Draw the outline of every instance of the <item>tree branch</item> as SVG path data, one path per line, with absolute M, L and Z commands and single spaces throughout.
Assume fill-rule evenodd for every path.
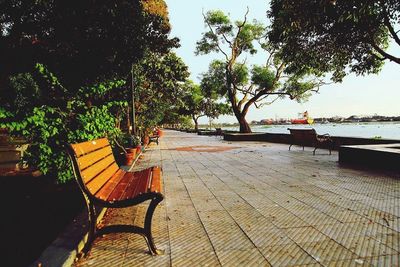
M 387 27 L 393 38 L 399 46 L 400 44 L 400 37 L 398 36 L 390 22 L 388 13 L 385 7 L 384 1 L 380 1 L 380 4 L 382 8 L 384 16 L 384 23 L 386 27 Z
M 210 32 L 211 31 L 215 36 L 216 34 L 213 29 L 211 25 L 209 23 L 203 11 L 202 13 L 204 20 L 209 28 Z M 226 60 L 229 60 L 229 58 L 227 54 L 226 55 L 225 51 L 223 51 L 219 44 L 218 40 L 216 43 L 217 46 L 219 51 L 225 56 Z
M 225 34 L 222 33 L 222 36 L 227 43 L 228 43 L 231 48 L 232 46 L 232 42 L 229 40 L 228 39 L 225 35 Z
M 262 103 L 261 102 L 258 106 L 257 103 L 258 102 L 263 101 L 265 99 L 270 95 L 266 95 L 266 96 L 261 98 L 254 103 L 258 109 L 259 108 L 260 108 L 266 105 L 270 105 L 276 101 L 281 97 L 279 96 L 275 97 L 274 99 L 268 102 Z
M 200 114 L 202 115 L 198 115 L 196 118 L 197 121 L 200 117 L 203 117 L 207 115 L 205 114 Z
M 379 53 L 384 57 L 399 64 L 400 64 L 400 58 L 398 58 L 392 55 L 387 53 L 377 45 L 373 42 L 371 44 L 375 50 Z
M 247 22 L 247 16 L 249 12 L 249 8 L 247 6 L 247 10 L 244 17 L 244 21 L 239 25 L 237 26 L 238 28 L 238 30 L 234 39 L 232 50 L 232 58 L 236 58 L 239 53 L 240 56 L 241 52 L 242 51 L 238 51 L 239 48 L 241 50 L 238 46 L 237 42 L 239 34 L 240 34 L 242 29 Z

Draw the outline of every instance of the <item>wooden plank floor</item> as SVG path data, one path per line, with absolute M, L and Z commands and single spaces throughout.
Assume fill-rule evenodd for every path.
M 218 138 L 165 130 L 165 136 L 161 138 L 159 147 L 153 144 L 135 168 L 145 168 L 155 165 L 161 165 L 163 169 L 162 179 L 166 198 L 157 209 L 153 221 L 153 232 L 156 245 L 166 251 L 164 256 L 151 256 L 147 254 L 147 247 L 143 238 L 133 234 L 110 234 L 96 240 L 89 256 L 77 262 L 76 266 L 370 266 L 400 266 L 400 174 L 376 172 L 340 167 L 337 162 L 339 156 L 334 151 L 331 156 L 327 150 L 317 150 L 316 155 L 312 155 L 312 148 L 295 147 L 288 151 L 288 145 L 257 142 L 227 142 Z M 129 223 L 142 224 L 146 205 L 109 211 L 104 223 Z

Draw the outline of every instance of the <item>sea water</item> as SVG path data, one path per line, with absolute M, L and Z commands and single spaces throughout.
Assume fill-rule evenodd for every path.
M 388 139 L 395 139 L 400 140 L 400 122 L 367 122 L 363 123 L 329 123 L 323 124 L 301 125 L 293 125 L 289 124 L 281 125 L 252 125 L 251 128 L 253 132 L 282 133 L 289 133 L 288 128 L 294 128 L 298 129 L 309 128 L 314 128 L 318 134 L 329 134 L 333 136 L 360 137 L 365 138 Z M 235 127 L 222 127 L 223 129 L 230 130 L 239 130 L 239 126 Z

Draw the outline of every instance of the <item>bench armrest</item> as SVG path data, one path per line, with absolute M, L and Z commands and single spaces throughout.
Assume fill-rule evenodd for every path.
M 127 152 L 125 148 L 121 145 L 120 145 L 116 139 L 113 140 L 118 147 L 123 150 L 124 153 L 127 154 Z

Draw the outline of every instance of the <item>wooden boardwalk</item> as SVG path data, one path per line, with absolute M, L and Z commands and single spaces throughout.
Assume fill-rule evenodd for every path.
M 165 130 L 165 135 L 158 146 L 153 145 L 135 168 L 145 168 L 155 164 L 163 167 L 163 179 L 166 198 L 156 210 L 153 223 L 153 233 L 157 247 L 165 250 L 165 256 L 149 256 L 144 238 L 133 234 L 110 234 L 96 240 L 88 257 L 77 262 L 76 266 L 275 266 L 400 266 L 400 175 L 358 170 L 338 166 L 336 153 L 321 149 L 313 157 L 311 148 L 302 149 L 294 147 L 288 152 L 288 145 L 257 142 L 227 142 L 218 138 Z M 145 206 L 108 211 L 104 220 L 104 224 L 131 222 L 141 225 Z

